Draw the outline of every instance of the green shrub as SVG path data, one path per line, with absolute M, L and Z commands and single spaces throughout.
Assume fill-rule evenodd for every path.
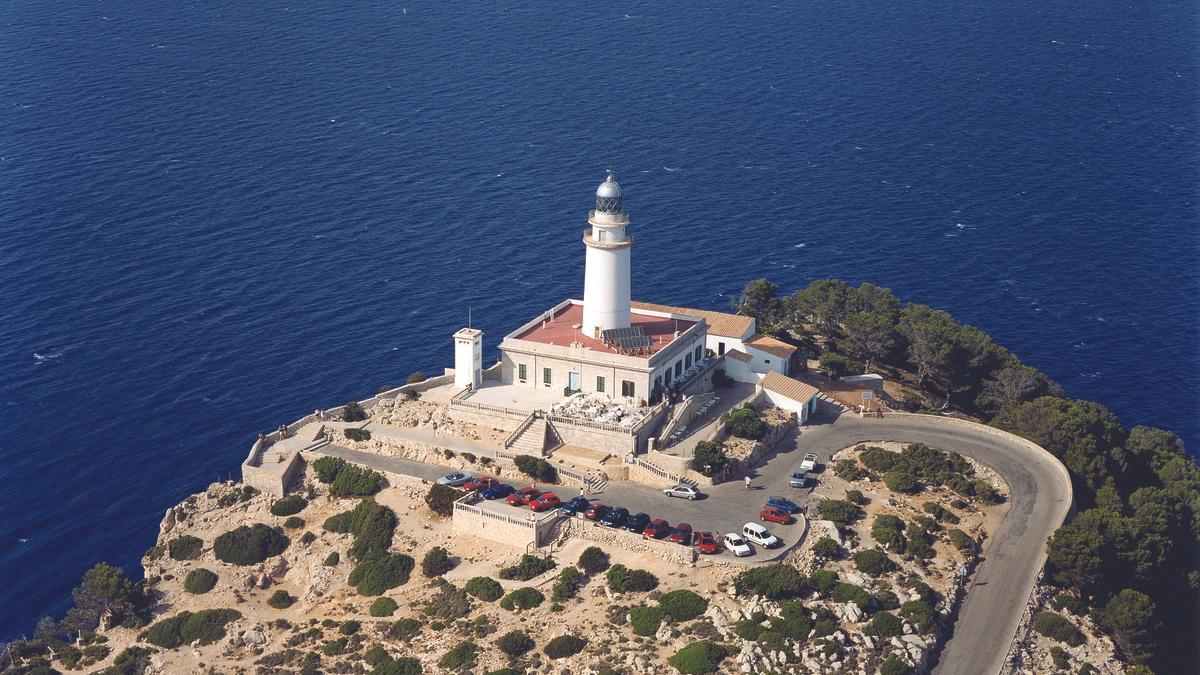
M 382 475 L 370 469 L 353 465 L 348 465 L 339 472 L 330 487 L 330 495 L 336 497 L 358 497 L 374 495 L 382 489 L 384 481 Z
M 630 608 L 629 621 L 634 633 L 639 636 L 654 637 L 662 621 L 664 612 L 660 607 L 640 605 Z
M 886 486 L 892 491 L 907 494 L 914 494 L 921 491 L 921 485 L 913 474 L 904 470 L 894 470 L 884 475 L 883 480 Z
M 544 459 L 527 455 L 516 455 L 513 460 L 518 470 L 540 482 L 549 483 L 555 483 L 558 479 L 557 469 Z
M 167 545 L 170 558 L 174 560 L 193 560 L 200 556 L 203 546 L 203 542 L 200 538 L 190 535 L 182 535 L 169 541 Z
M 435 578 L 434 584 L 440 589 L 430 600 L 422 612 L 428 615 L 448 620 L 453 620 L 467 616 L 471 611 L 470 595 L 463 590 L 440 578 Z
M 350 402 L 343 407 L 342 414 L 343 421 L 352 422 L 365 421 L 368 417 L 365 411 L 358 402 Z
M 289 495 L 275 501 L 271 504 L 270 511 L 273 515 L 283 517 L 295 515 L 306 507 L 307 501 L 299 495 Z
M 594 546 L 590 546 L 580 554 L 578 562 L 579 567 L 588 575 L 593 575 L 608 569 L 610 565 L 608 554 L 598 547 Z
M 858 463 L 852 459 L 843 459 L 835 462 L 833 466 L 834 475 L 848 482 L 859 480 L 865 477 L 865 471 L 859 467 Z
M 872 524 L 871 535 L 877 542 L 889 550 L 898 553 L 903 553 L 907 545 L 903 535 L 904 523 L 897 516 L 887 514 L 877 516 Z
M 956 524 L 961 521 L 955 514 L 936 503 L 928 501 L 922 504 L 922 509 L 927 513 L 940 522 L 944 522 L 952 524 Z
M 728 653 L 722 645 L 706 640 L 702 640 L 690 644 L 682 648 L 668 659 L 668 664 L 685 675 L 715 673 L 719 671 L 721 662 L 725 659 Z
M 919 599 L 935 607 L 939 600 L 939 595 L 926 583 L 915 578 L 902 581 L 902 584 L 911 591 L 915 592 Z
M 610 567 L 606 574 L 607 584 L 612 591 L 620 593 L 648 591 L 654 590 L 658 585 L 658 580 L 653 574 L 645 570 L 635 569 L 630 569 L 621 564 L 617 564 Z
M 218 560 L 235 565 L 250 565 L 262 562 L 268 558 L 282 553 L 288 546 L 290 541 L 283 533 L 282 528 L 274 528 L 264 524 L 257 523 L 249 526 L 241 526 L 220 535 L 213 542 L 213 552 Z
M 859 571 L 876 576 L 881 575 L 896 569 L 895 563 L 884 553 L 876 548 L 854 552 L 853 559 L 856 567 Z
M 465 641 L 460 643 L 443 655 L 439 660 L 438 665 L 445 669 L 456 670 L 475 666 L 478 647 L 474 642 Z
M 410 639 L 418 633 L 423 625 L 422 622 L 414 618 L 406 617 L 393 622 L 390 626 L 387 633 L 389 637 L 400 640 L 405 641 Z
M 135 645 L 122 650 L 115 658 L 111 666 L 103 670 L 99 671 L 99 675 L 134 675 L 146 672 L 150 667 L 150 657 L 158 650 Z
M 730 434 L 737 437 L 752 440 L 757 440 L 763 437 L 767 430 L 767 425 L 749 403 L 730 411 L 721 416 L 721 420 Z
M 430 578 L 440 576 L 451 570 L 455 565 L 446 548 L 439 546 L 435 546 L 428 551 L 423 558 L 421 564 L 421 570 L 423 575 Z
M 723 445 L 717 442 L 705 440 L 698 442 L 693 452 L 693 457 L 690 463 L 692 469 L 706 476 L 711 476 L 725 467 L 729 461 Z
M 395 600 L 386 596 L 380 596 L 373 601 L 369 608 L 369 614 L 373 617 L 387 617 L 392 615 L 398 609 L 398 605 Z
M 685 622 L 704 614 L 708 607 L 709 601 L 691 590 L 681 589 L 666 593 L 659 598 L 659 605 L 665 614 L 669 616 L 676 622 Z
M 418 370 L 410 374 L 406 379 L 405 384 L 408 385 L 419 383 L 425 381 L 427 378 L 423 371 Z
M 805 640 L 812 628 L 813 621 L 811 612 L 799 601 L 788 601 L 780 604 L 780 616 L 771 617 L 770 622 L 771 630 L 779 635 L 799 641 Z
M 831 592 L 830 597 L 834 602 L 841 603 L 853 603 L 860 609 L 866 610 L 870 605 L 870 595 L 863 589 L 857 585 L 846 583 L 840 583 Z
M 346 652 L 349 641 L 347 637 L 344 637 L 326 641 L 321 645 L 321 651 L 327 656 L 335 656 L 340 655 Z
M 528 554 L 524 554 L 517 565 L 502 568 L 498 574 L 501 579 L 509 580 L 528 581 L 554 568 L 556 564 L 552 558 Z
M 900 608 L 899 612 L 901 616 L 905 618 L 920 632 L 925 633 L 930 631 L 936 626 L 937 620 L 937 614 L 934 608 L 929 604 L 921 600 L 913 600 L 904 603 Z
M 547 657 L 554 659 L 559 659 L 572 656 L 583 650 L 587 643 L 586 641 L 578 637 L 568 634 L 559 636 L 547 643 L 543 650 Z
M 504 634 L 496 642 L 496 646 L 510 658 L 516 658 L 536 647 L 534 641 L 523 631 L 515 630 Z
M 351 441 L 367 441 L 371 439 L 371 432 L 367 429 L 352 427 L 343 428 L 343 433 L 346 438 Z
M 464 492 L 450 486 L 434 483 L 430 488 L 425 498 L 426 505 L 436 514 L 443 517 L 451 517 L 453 514 L 453 503 L 463 496 Z
M 976 541 L 960 529 L 955 528 L 948 531 L 947 534 L 951 544 L 964 553 L 975 553 L 977 546 Z
M 311 543 L 316 540 L 316 535 L 310 531 L 306 531 L 301 535 L 300 539 L 301 545 L 307 545 Z
M 351 572 L 348 581 L 361 595 L 375 596 L 383 594 L 387 590 L 405 584 L 408 580 L 415 563 L 411 557 L 404 554 L 375 554 L 359 563 Z
M 322 564 L 325 566 L 336 566 L 340 561 L 340 554 L 336 551 L 332 551 L 324 560 Z
M 741 619 L 735 623 L 733 630 L 735 634 L 739 637 L 745 640 L 752 641 L 756 640 L 764 629 L 760 623 L 749 619 Z
M 810 582 L 813 589 L 822 597 L 828 597 L 833 591 L 837 585 L 838 581 L 838 576 L 836 571 L 823 569 L 814 572 L 810 577 Z
M 865 369 L 863 364 L 843 355 L 830 352 L 826 352 L 820 356 L 818 361 L 820 368 L 828 372 L 830 376 L 835 378 L 847 375 L 856 375 L 863 374 Z
M 531 587 L 523 587 L 515 590 L 504 596 L 500 601 L 500 607 L 506 610 L 512 611 L 529 609 L 541 605 L 545 598 L 543 594 L 536 589 Z
M 305 521 L 301 518 L 297 516 L 290 516 L 283 522 L 283 527 L 287 529 L 298 529 L 304 527 Z
M 899 453 L 892 452 L 878 446 L 858 447 L 859 459 L 867 469 L 879 474 L 883 474 L 893 470 L 903 465 L 903 461 Z
M 556 601 L 561 601 L 576 597 L 579 588 L 582 582 L 583 577 L 575 566 L 570 566 L 564 568 L 560 573 L 552 589 L 552 599 Z
M 813 546 L 813 551 L 816 556 L 828 560 L 836 559 L 840 553 L 840 547 L 836 541 L 830 537 L 824 536 L 819 539 Z
M 857 505 L 862 505 L 867 504 L 869 500 L 864 495 L 860 490 L 853 489 L 847 491 L 845 498 L 848 501 Z
M 352 635 L 358 633 L 361 628 L 361 623 L 354 620 L 346 620 L 339 627 L 339 633 L 346 635 Z
M 884 638 L 891 637 L 897 637 L 903 634 L 903 630 L 902 621 L 892 613 L 886 611 L 882 611 L 875 614 L 869 624 L 863 631 L 864 633 L 878 637 Z
M 898 596 L 893 592 L 889 590 L 884 590 L 874 594 L 880 608 L 886 610 L 892 610 L 899 609 L 901 606 Z
M 1054 645 L 1049 650 L 1052 660 L 1056 668 L 1062 670 L 1066 670 L 1069 666 L 1069 658 L 1066 652 L 1061 647 Z
M 218 580 L 218 576 L 211 571 L 203 568 L 198 568 L 189 572 L 185 578 L 183 586 L 186 591 L 193 594 L 201 594 L 206 593 L 212 589 Z
M 385 553 L 390 547 L 393 539 L 396 522 L 395 514 L 388 508 L 379 504 L 373 498 L 362 499 L 352 511 L 337 514 L 326 519 L 322 527 L 328 531 L 338 533 L 352 533 L 356 538 L 349 550 L 349 555 L 357 561 L 378 553 Z
M 743 570 L 734 578 L 735 592 L 740 595 L 745 594 L 759 595 L 774 599 L 784 599 L 797 597 L 806 593 L 811 589 L 810 581 L 794 567 L 786 564 L 772 564 Z
M 202 645 L 210 644 L 224 637 L 226 624 L 241 618 L 241 613 L 232 609 L 208 609 L 195 612 L 183 611 L 173 617 L 159 621 L 141 634 L 140 639 L 165 649 L 173 649 L 179 646 L 196 642 Z
M 930 531 L 930 526 L 937 526 L 930 518 L 927 522 L 912 522 L 905 528 L 905 536 L 907 540 L 906 547 L 911 554 L 921 559 L 932 559 L 936 553 L 933 548 L 934 538 Z
M 274 592 L 267 600 L 268 605 L 276 609 L 285 609 L 291 606 L 297 600 L 286 591 L 281 589 Z
M 349 463 L 344 460 L 336 457 L 322 456 L 313 462 L 312 467 L 317 474 L 317 478 L 321 483 L 328 484 L 333 482 L 337 476 Z
M 1067 619 L 1061 615 L 1048 611 L 1043 611 L 1036 614 L 1033 618 L 1033 628 L 1039 633 L 1057 641 L 1073 646 L 1077 646 L 1083 643 L 1084 638 L 1081 632 Z
M 502 586 L 496 581 L 488 577 L 480 576 L 469 579 L 465 585 L 465 591 L 470 595 L 486 602 L 492 602 L 502 597 L 503 593 Z
M 1064 593 L 1060 593 L 1051 600 L 1051 605 L 1058 610 L 1064 610 L 1076 616 L 1082 616 L 1088 613 L 1088 604 L 1080 598 L 1076 596 Z
M 167 546 L 160 544 L 156 544 L 156 545 L 147 550 L 143 557 L 147 560 L 153 561 L 161 558 L 167 552 Z
M 913 671 L 909 665 L 895 655 L 889 655 L 880 666 L 880 675 L 911 675 Z
M 846 527 L 860 516 L 861 510 L 857 505 L 851 502 L 842 500 L 826 500 L 819 503 L 818 508 L 818 512 L 823 519 L 831 521 L 840 527 Z

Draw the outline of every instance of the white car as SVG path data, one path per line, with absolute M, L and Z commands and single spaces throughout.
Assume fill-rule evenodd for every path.
M 438 484 L 455 487 L 459 487 L 463 485 L 473 477 L 471 474 L 460 472 L 453 472 L 440 477 L 437 481 Z
M 753 554 L 752 549 L 742 537 L 735 533 L 726 533 L 723 538 L 724 547 L 736 556 L 741 557 L 749 556 Z
M 663 489 L 664 496 L 673 497 L 681 497 L 690 500 L 695 500 L 700 495 L 695 487 L 685 484 L 679 484 L 674 486 Z
M 764 527 L 756 523 L 746 523 L 743 527 L 742 534 L 745 538 L 754 543 L 764 547 L 769 548 L 779 545 L 781 543 L 777 536 L 772 534 Z
M 801 470 L 808 472 L 815 469 L 817 462 L 817 457 L 814 453 L 809 453 L 804 455 L 800 466 Z

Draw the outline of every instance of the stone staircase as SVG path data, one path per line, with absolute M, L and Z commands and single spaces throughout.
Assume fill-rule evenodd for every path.
M 545 453 L 551 431 L 548 426 L 547 420 L 543 417 L 536 417 L 515 437 L 507 448 L 511 453 L 542 457 Z M 556 439 L 557 434 L 553 434 Z

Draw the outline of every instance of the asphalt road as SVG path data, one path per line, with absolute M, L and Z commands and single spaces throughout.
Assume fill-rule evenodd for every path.
M 593 500 L 666 519 L 671 523 L 687 522 L 697 529 L 721 533 L 740 530 L 743 523 L 757 520 L 757 511 L 769 495 L 785 495 L 805 507 L 810 504 L 809 490 L 788 487 L 788 478 L 804 453 L 813 452 L 824 465 L 837 450 L 865 441 L 920 442 L 974 458 L 1002 475 L 1011 489 L 1010 510 L 993 536 L 986 556 L 976 569 L 950 640 L 945 646 L 935 672 L 959 675 L 999 673 L 1042 565 L 1047 537 L 1063 522 L 1070 507 L 1070 484 L 1064 470 L 1052 457 L 987 430 L 921 416 L 861 419 L 851 414 L 821 416 L 783 440 L 768 461 L 754 471 L 751 491 L 738 481 L 705 488 L 706 497 L 693 502 L 665 497 L 658 489 L 630 482 L 611 483 L 601 494 L 588 496 Z M 445 467 L 326 445 L 318 451 L 378 469 L 434 480 L 447 472 Z M 794 543 L 789 528 L 800 534 L 799 526 L 767 525 L 787 545 Z M 580 491 L 562 486 L 553 489 L 564 500 Z M 775 553 L 757 552 L 751 560 L 764 560 Z

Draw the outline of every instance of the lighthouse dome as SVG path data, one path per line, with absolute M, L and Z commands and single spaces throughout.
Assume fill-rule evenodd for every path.
M 610 170 L 607 176 L 606 180 L 600 184 L 596 191 L 596 211 L 599 213 L 618 214 L 622 212 L 623 206 L 623 192 Z

